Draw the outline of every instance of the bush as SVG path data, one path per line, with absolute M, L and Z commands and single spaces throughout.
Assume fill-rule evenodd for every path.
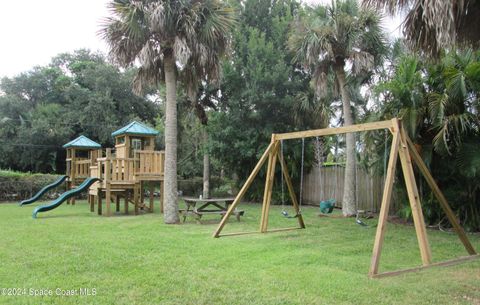
M 45 186 L 53 182 L 60 177 L 58 175 L 42 174 L 34 174 L 3 170 L 0 170 L 0 201 L 17 201 L 29 198 Z M 55 194 L 55 190 L 53 190 L 46 194 L 44 198 L 49 198 Z

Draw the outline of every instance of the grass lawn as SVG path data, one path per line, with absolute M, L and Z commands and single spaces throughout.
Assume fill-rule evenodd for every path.
M 63 205 L 55 210 L 40 214 L 38 219 L 31 219 L 32 206 L 19 207 L 14 204 L 0 204 L 1 241 L 0 254 L 0 288 L 14 288 L 52 289 L 54 296 L 41 297 L 0 295 L 0 304 L 294 304 L 480 304 L 480 259 L 450 267 L 436 268 L 389 278 L 371 280 L 367 276 L 377 220 L 369 220 L 370 227 L 361 227 L 351 219 L 317 217 L 317 208 L 303 207 L 307 229 L 274 233 L 238 236 L 215 239 L 211 237 L 219 220 L 218 216 L 205 217 L 204 224 L 198 224 L 192 219 L 181 225 L 164 225 L 159 213 L 134 216 L 101 217 L 89 212 L 86 202 L 80 201 L 74 206 Z M 381 264 L 381 271 L 418 266 L 421 262 L 413 227 L 389 224 Z M 428 230 L 434 262 L 467 254 L 454 234 Z M 246 212 L 240 223 L 232 219 L 223 232 L 256 230 L 259 224 L 260 205 L 242 205 Z M 282 218 L 279 207 L 273 207 L 270 217 L 270 228 L 295 226 L 296 220 Z M 83 288 L 95 288 L 96 296 L 56 296 L 56 288 L 67 290 Z M 476 249 L 480 249 L 480 235 L 469 235 Z

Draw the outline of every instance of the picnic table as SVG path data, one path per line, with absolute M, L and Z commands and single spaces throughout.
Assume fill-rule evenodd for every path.
M 194 215 L 199 222 L 203 215 L 214 214 L 225 215 L 229 207 L 233 202 L 236 198 L 204 198 L 186 197 L 182 197 L 182 198 L 186 204 L 186 209 L 179 210 L 183 215 L 183 222 L 185 222 L 186 218 L 189 214 Z M 233 212 L 237 219 L 237 221 L 240 221 L 240 217 L 244 215 L 244 211 L 236 209 Z

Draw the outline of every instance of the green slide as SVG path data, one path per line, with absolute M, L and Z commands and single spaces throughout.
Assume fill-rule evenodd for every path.
M 68 191 L 64 193 L 58 198 L 47 205 L 44 205 L 36 207 L 33 212 L 32 217 L 35 218 L 37 217 L 37 213 L 41 212 L 45 212 L 54 209 L 59 206 L 66 200 L 72 197 L 77 195 L 82 192 L 86 190 L 94 183 L 101 180 L 98 178 L 88 178 L 80 185 L 76 188 Z
M 52 183 L 48 185 L 43 188 L 32 197 L 29 199 L 28 199 L 21 201 L 19 205 L 21 206 L 33 203 L 34 202 L 41 198 L 45 193 L 54 188 L 58 186 L 64 182 L 64 181 L 69 177 L 65 175 L 60 177 L 57 180 Z

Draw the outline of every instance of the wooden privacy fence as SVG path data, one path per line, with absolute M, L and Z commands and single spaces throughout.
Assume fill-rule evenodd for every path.
M 308 204 L 319 205 L 320 201 L 330 199 L 335 199 L 337 207 L 341 207 L 343 195 L 345 168 L 340 165 L 332 165 L 319 168 L 314 166 L 309 173 L 304 176 L 303 201 Z M 382 199 L 384 184 L 384 177 L 371 175 L 361 167 L 357 167 L 356 174 L 356 186 L 357 210 L 364 210 L 374 212 L 379 212 Z M 392 211 L 396 210 L 395 200 L 392 200 Z

